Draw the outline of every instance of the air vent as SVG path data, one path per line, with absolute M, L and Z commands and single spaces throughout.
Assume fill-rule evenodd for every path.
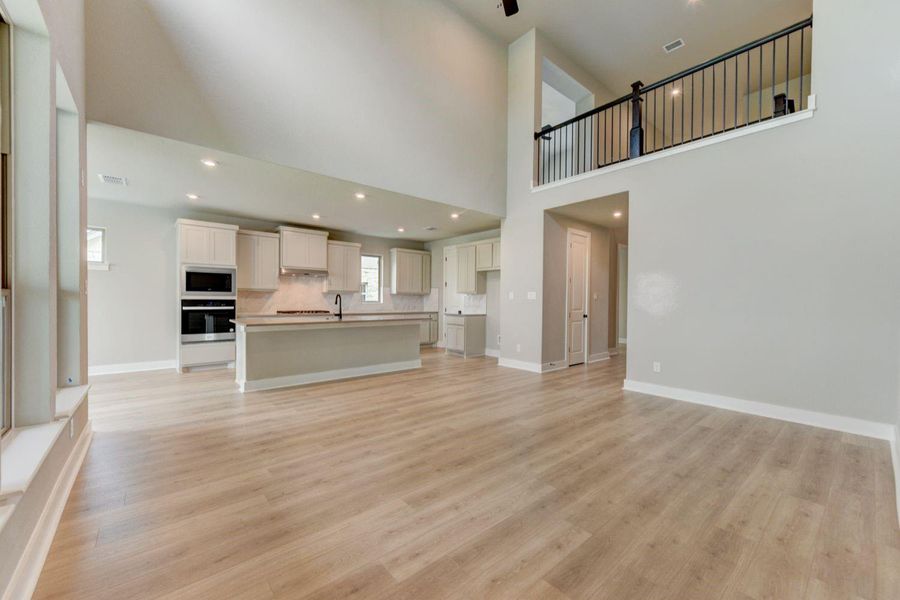
M 683 39 L 679 38 L 663 46 L 666 53 L 671 53 L 683 47 L 685 43 Z
M 128 181 L 126 177 L 98 174 L 99 179 L 104 183 L 113 185 L 126 186 L 128 185 Z
M 438 228 L 435 226 L 426 226 L 424 229 L 427 231 L 436 231 Z

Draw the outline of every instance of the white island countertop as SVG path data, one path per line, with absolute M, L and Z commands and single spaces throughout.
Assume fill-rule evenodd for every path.
M 300 326 L 337 327 L 366 324 L 389 323 L 395 323 L 401 321 L 410 321 L 414 322 L 429 321 L 430 319 L 421 315 L 426 313 L 410 314 L 394 314 L 344 315 L 341 320 L 336 316 L 275 316 L 239 317 L 230 321 L 239 326 L 256 328 L 271 327 Z

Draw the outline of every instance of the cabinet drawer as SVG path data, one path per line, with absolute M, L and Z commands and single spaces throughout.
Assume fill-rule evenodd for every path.
M 214 364 L 231 362 L 235 360 L 235 343 L 231 341 L 225 342 L 200 343 L 192 344 L 183 344 L 181 347 L 181 362 L 182 366 L 190 366 Z
M 461 316 L 457 316 L 447 315 L 445 321 L 447 325 L 455 325 L 464 326 L 465 322 L 465 317 Z

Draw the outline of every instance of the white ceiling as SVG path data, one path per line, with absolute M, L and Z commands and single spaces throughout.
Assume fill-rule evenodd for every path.
M 91 123 L 88 127 L 88 197 L 168 208 L 198 210 L 288 224 L 300 224 L 382 237 L 429 241 L 496 228 L 501 221 L 491 215 L 366 186 L 343 180 L 248 158 L 110 125 Z M 121 176 L 128 178 L 128 187 L 102 183 L 97 174 Z M 220 164 L 214 168 L 205 167 L 200 161 L 209 157 Z M 192 201 L 185 196 L 189 193 L 199 194 L 200 200 Z M 355 192 L 366 193 L 365 200 L 355 199 Z M 461 215 L 456 221 L 451 218 L 453 211 Z M 320 220 L 312 219 L 314 213 L 320 214 Z M 435 231 L 425 230 L 429 226 L 438 227 Z M 404 233 L 397 232 L 398 227 L 406 228 Z
M 570 58 L 589 72 L 616 96 L 628 93 L 632 82 L 640 79 L 647 85 L 806 18 L 812 14 L 812 0 L 519 0 L 520 14 L 506 18 L 495 0 L 445 0 L 493 35 L 509 44 L 532 28 L 539 29 Z M 662 49 L 662 45 L 682 37 L 686 46 L 668 56 Z
M 627 226 L 628 220 L 628 192 L 622 192 L 608 196 L 584 201 L 552 209 L 548 212 L 568 217 L 572 219 L 605 227 L 612 228 Z M 622 216 L 617 218 L 613 215 L 617 212 L 621 212 Z

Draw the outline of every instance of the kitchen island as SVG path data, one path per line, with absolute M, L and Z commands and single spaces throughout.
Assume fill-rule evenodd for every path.
M 236 380 L 242 392 L 262 390 L 420 368 L 419 331 L 421 322 L 429 319 L 423 316 L 390 314 L 386 315 L 345 315 L 341 320 L 334 316 L 294 317 L 274 316 L 237 318 L 232 321 L 236 326 Z

